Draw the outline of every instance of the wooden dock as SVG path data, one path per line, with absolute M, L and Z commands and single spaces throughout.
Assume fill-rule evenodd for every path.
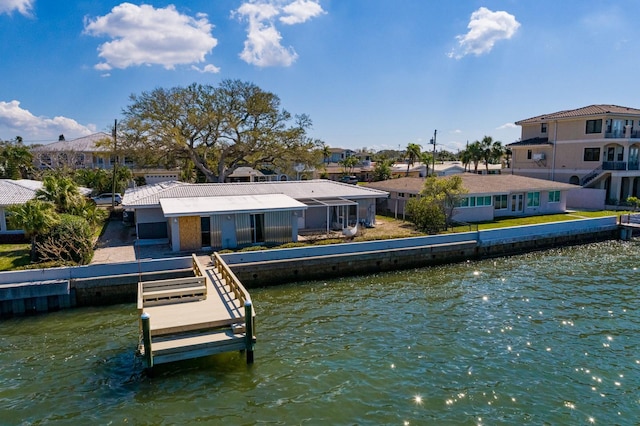
M 144 357 L 147 368 L 151 368 L 155 365 L 182 360 L 196 358 L 235 350 L 246 351 L 248 364 L 253 362 L 253 347 L 255 343 L 254 328 L 255 313 L 249 294 L 222 259 L 215 252 L 211 262 L 204 267 L 196 256 L 192 254 L 194 277 L 157 281 L 139 282 L 138 287 L 138 309 L 140 316 L 141 341 L 137 352 Z

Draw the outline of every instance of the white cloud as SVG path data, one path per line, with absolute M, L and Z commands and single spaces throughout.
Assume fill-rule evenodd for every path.
M 279 18 L 282 23 L 290 25 L 294 24 L 303 23 L 310 19 L 326 13 L 317 2 L 309 0 L 297 0 L 281 8 L 286 15 Z
M 498 127 L 497 126 L 497 130 L 511 129 L 518 128 L 514 123 L 506 123 L 502 125 Z
M 200 68 L 194 65 L 191 66 L 192 69 L 201 73 L 219 73 L 221 69 L 211 64 L 208 64 L 201 68 Z
M 295 0 L 291 2 L 283 0 L 253 0 L 243 3 L 232 15 L 237 15 L 239 19 L 248 21 L 247 38 L 244 43 L 244 49 L 239 56 L 246 62 L 260 67 L 275 66 L 289 66 L 297 59 L 298 55 L 292 47 L 284 47 L 281 43 L 282 37 L 275 25 L 276 18 L 282 23 L 288 25 L 299 24 L 326 13 L 316 0 Z
M 33 1 L 35 0 L 0 0 L 0 14 L 5 13 L 11 15 L 15 11 L 27 17 L 32 17 Z
M 482 7 L 472 13 L 470 21 L 468 25 L 469 31 L 467 34 L 457 36 L 458 46 L 447 55 L 452 58 L 459 59 L 469 54 L 473 54 L 477 56 L 490 52 L 497 41 L 509 39 L 514 35 L 520 26 L 520 23 L 516 21 L 515 16 L 503 11 L 494 12 L 484 7 Z
M 210 35 L 213 25 L 209 23 L 206 14 L 198 13 L 195 18 L 180 14 L 173 5 L 157 9 L 149 5 L 136 6 L 130 3 L 122 3 L 112 9 L 109 14 L 93 19 L 85 18 L 85 33 L 94 36 L 106 36 L 113 39 L 98 46 L 99 56 L 105 61 L 94 65 L 97 70 L 108 71 L 114 68 L 124 69 L 131 66 L 148 65 L 161 65 L 167 69 L 174 69 L 175 65 L 205 62 L 205 57 L 217 44 L 217 39 Z
M 59 116 L 52 118 L 39 116 L 35 116 L 28 110 L 21 108 L 19 101 L 14 100 L 9 102 L 0 101 L 0 128 L 5 135 L 4 139 L 22 136 L 25 141 L 45 139 L 57 140 L 58 135 L 63 134 L 68 138 L 77 137 L 95 133 L 96 129 L 94 125 L 82 125 L 70 118 Z

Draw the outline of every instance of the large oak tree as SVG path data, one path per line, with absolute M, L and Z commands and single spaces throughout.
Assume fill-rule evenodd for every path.
M 188 159 L 211 182 L 222 182 L 236 167 L 245 166 L 261 169 L 268 167 L 284 172 L 290 172 L 295 164 L 316 165 L 322 157 L 318 141 L 311 140 L 306 134 L 312 123 L 307 115 L 293 116 L 280 106 L 280 99 L 274 94 L 263 90 L 254 84 L 237 80 L 224 80 L 216 87 L 209 85 L 193 84 L 187 87 L 161 88 L 129 97 L 132 103 L 123 111 L 124 119 L 121 124 L 118 143 L 126 154 L 140 165 L 174 167 Z

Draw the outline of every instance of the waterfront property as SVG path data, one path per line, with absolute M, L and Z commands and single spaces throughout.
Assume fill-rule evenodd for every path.
M 515 174 L 581 185 L 587 188 L 597 188 L 606 191 L 606 199 L 612 204 L 624 201 L 630 196 L 640 196 L 640 109 L 611 105 L 591 105 L 585 107 L 545 114 L 515 122 L 522 127 L 520 141 L 507 145 L 513 153 L 512 169 Z
M 581 191 L 579 186 L 564 183 L 513 175 L 464 173 L 456 175 L 462 178 L 463 186 L 468 192 L 463 195 L 461 202 L 454 210 L 453 219 L 462 222 L 470 222 L 489 221 L 499 217 L 512 216 L 523 216 L 566 212 L 568 193 L 572 191 Z M 371 183 L 366 186 L 389 192 L 389 198 L 380 202 L 378 209 L 392 214 L 396 217 L 405 217 L 405 206 L 410 199 L 418 197 L 424 185 L 425 179 L 409 177 Z
M 142 338 L 138 353 L 145 358 L 147 368 L 160 364 L 238 350 L 246 350 L 247 362 L 253 362 L 253 346 L 255 342 L 253 327 L 255 312 L 248 292 L 219 256 L 214 255 L 214 264 L 204 267 L 195 255 L 192 255 L 194 276 L 174 279 L 138 282 L 137 306 L 140 317 Z
M 199 250 L 203 248 L 221 249 L 263 244 L 279 244 L 296 241 L 300 232 L 328 232 L 332 229 L 343 229 L 359 222 L 375 224 L 376 200 L 387 197 L 387 193 L 379 190 L 324 180 L 305 181 L 193 184 L 173 181 L 126 190 L 123 201 L 123 208 L 134 212 L 137 238 L 141 242 L 170 242 L 173 251 Z

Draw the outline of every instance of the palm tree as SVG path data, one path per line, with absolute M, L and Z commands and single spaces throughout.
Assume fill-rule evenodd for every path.
M 489 168 L 489 164 L 500 159 L 504 153 L 504 149 L 500 141 L 493 141 L 492 136 L 485 136 L 480 143 L 482 154 L 481 156 L 485 163 L 487 174 Z
M 36 191 L 36 198 L 40 200 L 52 202 L 59 213 L 67 213 L 83 201 L 77 186 L 70 177 L 59 177 L 50 175 L 44 178 L 42 188 Z
M 409 143 L 406 149 L 406 156 L 408 161 L 407 166 L 407 170 L 406 175 L 409 175 L 410 166 L 412 166 L 417 159 L 421 158 L 421 146 L 417 144 L 413 143 Z
M 358 158 L 354 156 L 347 156 L 339 162 L 343 169 L 343 173 L 351 175 L 355 166 L 358 164 Z
M 469 157 L 470 161 L 474 163 L 474 173 L 477 173 L 478 165 L 483 156 L 483 151 L 480 141 L 475 141 L 468 146 L 467 150 L 469 153 Z
M 331 150 L 329 146 L 323 143 L 321 152 L 323 157 L 323 163 L 329 164 L 329 161 L 328 161 L 331 156 Z
M 10 220 L 15 228 L 24 230 L 25 236 L 31 240 L 31 259 L 35 261 L 35 247 L 37 237 L 47 233 L 59 220 L 53 204 L 36 199 L 33 199 L 21 205 L 13 206 L 10 209 L 11 215 Z
M 467 169 L 472 161 L 471 154 L 468 148 L 467 148 L 460 153 L 460 160 L 463 164 L 465 173 Z

